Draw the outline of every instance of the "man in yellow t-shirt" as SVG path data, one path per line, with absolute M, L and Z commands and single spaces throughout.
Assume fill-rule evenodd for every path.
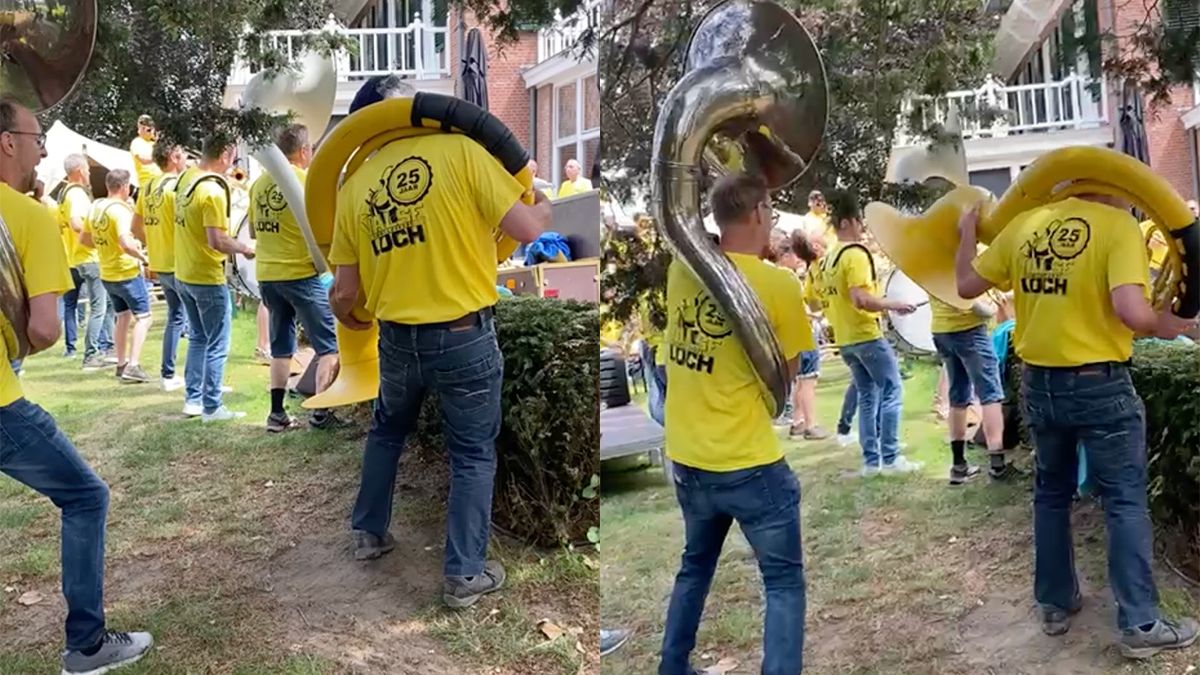
M 827 203 L 823 194 L 820 190 L 812 190 L 808 197 L 808 211 L 802 218 L 802 229 L 811 237 L 817 237 L 821 239 L 826 251 L 832 250 L 837 244 L 837 235 L 835 226 L 831 221 Z
M 156 135 L 153 119 L 148 115 L 141 115 L 138 120 L 138 134 L 130 144 L 130 153 L 133 159 L 137 176 L 137 185 L 139 189 L 151 179 L 161 174 L 161 170 L 153 158 Z
M 559 188 L 557 198 L 564 198 L 572 195 L 589 191 L 594 189 L 591 181 L 581 175 L 581 165 L 576 159 L 571 159 L 566 162 L 564 169 L 566 178 Z
M 440 133 L 395 141 L 384 146 L 341 186 L 338 193 L 335 228 L 329 262 L 337 270 L 330 300 L 335 317 L 350 329 L 366 328 L 365 320 L 379 320 L 381 383 L 365 451 L 360 488 L 352 518 L 358 560 L 377 558 L 395 547 L 389 529 L 397 462 L 409 432 L 415 427 L 425 390 L 437 391 L 452 459 L 451 498 L 447 519 L 443 601 L 453 608 L 467 607 L 502 586 L 506 574 L 498 562 L 486 560 L 495 462 L 495 439 L 499 431 L 503 359 L 496 341 L 492 308 L 498 300 L 495 232 L 499 229 L 520 242 L 533 242 L 551 222 L 551 206 L 543 193 L 533 190 L 534 206 L 521 202 L 525 189 L 484 147 L 462 134 Z M 366 315 L 354 313 L 360 292 L 366 296 Z M 366 106 L 393 94 L 381 92 L 371 100 L 355 100 Z
M 960 310 L 930 295 L 932 318 L 931 329 L 935 347 L 942 361 L 948 382 L 949 423 L 952 457 L 949 479 L 950 485 L 961 485 L 978 475 L 980 469 L 966 462 L 965 449 L 967 437 L 967 414 L 973 398 L 978 397 L 982 410 L 982 427 L 987 443 L 990 463 L 989 475 L 994 481 L 1010 478 L 1017 474 L 1016 469 L 1005 461 L 1004 442 L 1004 423 L 1001 405 L 1004 399 L 1003 384 L 987 320 L 995 313 L 995 308 L 983 300 L 976 302 L 971 310 Z
M 899 451 L 899 427 L 902 410 L 902 385 L 898 363 L 893 348 L 883 337 L 878 314 L 884 310 L 906 315 L 916 310 L 913 305 L 880 297 L 875 265 L 871 253 L 862 242 L 865 230 L 857 197 L 847 192 L 838 191 L 829 201 L 832 219 L 837 229 L 838 244 L 827 252 L 818 268 L 815 280 L 816 291 L 833 330 L 835 343 L 851 372 L 856 393 L 859 424 L 859 440 L 863 454 L 863 475 L 920 470 L 922 464 L 906 459 Z
M 133 211 L 128 202 L 131 189 L 129 172 L 122 169 L 113 169 L 106 176 L 107 198 L 95 201 L 81 237 L 82 244 L 97 249 L 100 259 L 100 276 L 116 312 L 114 336 L 117 356 L 116 375 L 121 381 L 141 383 L 148 382 L 149 377 L 140 366 L 140 355 L 152 322 L 149 293 L 141 266 L 150 262 L 132 232 Z
M 148 633 L 120 633 L 106 630 L 103 587 L 104 534 L 109 494 L 108 487 L 94 472 L 44 409 L 24 397 L 20 382 L 10 364 L 17 354 L 9 353 L 5 339 L 0 339 L 0 448 L 0 471 L 49 498 L 62 513 L 62 588 L 68 610 L 66 629 L 66 649 L 62 657 L 62 673 L 99 672 L 139 658 L 153 645 Z M 28 324 L 26 333 L 32 354 L 51 348 L 60 335 L 57 298 L 72 286 L 58 225 L 42 206 L 24 195 L 33 188 L 37 164 L 46 154 L 40 125 L 31 110 L 0 96 L 0 220 L 19 261 L 28 302 Z
M 184 379 L 176 374 L 175 364 L 180 338 L 186 328 L 186 316 L 175 278 L 175 190 L 180 174 L 186 169 L 186 156 L 181 145 L 160 141 L 154 148 L 154 159 L 162 174 L 149 180 L 138 194 L 133 224 L 135 237 L 139 231 L 144 234 L 150 270 L 155 274 L 162 288 L 167 307 L 166 325 L 163 331 L 162 350 L 160 370 L 161 384 L 164 391 L 176 391 L 184 386 Z
M 1128 366 L 1137 334 L 1173 339 L 1195 323 L 1167 312 L 1155 313 L 1148 300 L 1148 264 L 1136 222 L 1120 202 L 1102 195 L 1081 195 L 1027 211 L 1011 221 L 976 259 L 978 209 L 965 213 L 959 224 L 961 240 L 956 260 L 957 291 L 963 298 L 975 298 L 994 286 L 1014 288 L 1016 312 L 1015 351 L 1024 363 L 1021 393 L 1036 449 L 1037 475 L 1034 494 L 1035 596 L 1042 609 L 1043 631 L 1051 635 L 1064 634 L 1081 601 L 1072 552 L 1070 514 L 1078 482 L 1078 447 L 1081 443 L 1106 512 L 1110 581 L 1117 602 L 1121 652 L 1129 658 L 1147 658 L 1161 650 L 1189 646 L 1198 636 L 1194 619 L 1171 621 L 1160 617 L 1152 568 L 1152 532 L 1147 503 L 1145 411 L 1131 380 Z
M 270 378 L 271 409 L 266 422 L 267 431 L 280 432 L 295 427 L 295 420 L 285 411 L 284 400 L 293 356 L 296 349 L 296 321 L 301 323 L 318 360 L 315 390 L 321 393 L 330 384 L 337 359 L 337 345 L 333 315 L 329 305 L 327 288 L 319 277 L 292 207 L 272 176 L 264 172 L 251 186 L 249 220 L 256 242 L 256 275 L 263 302 L 269 312 L 269 337 L 271 357 Z M 313 156 L 307 128 L 296 124 L 285 127 L 275 142 L 289 162 L 300 185 L 304 185 L 307 168 Z M 317 410 L 309 420 L 314 428 L 327 427 L 333 420 L 329 411 Z
M 77 306 L 79 297 L 86 295 L 88 302 L 88 314 L 86 322 L 82 368 L 86 370 L 97 370 L 105 367 L 107 354 L 101 339 L 108 312 L 109 299 L 99 275 L 98 255 L 96 250 L 80 243 L 80 236 L 92 205 L 92 194 L 90 184 L 90 166 L 86 157 L 78 153 L 65 157 L 66 186 L 58 193 L 60 225 L 73 280 L 78 292 L 74 298 L 67 296 L 66 301 L 74 301 Z
M 232 306 L 223 265 L 227 255 L 239 253 L 253 259 L 255 247 L 238 242 L 230 233 L 230 191 L 225 175 L 237 157 L 237 146 L 218 134 L 205 139 L 199 166 L 184 170 L 175 186 L 175 281 L 188 318 L 189 335 L 188 354 L 185 366 L 185 395 L 184 414 L 191 417 L 200 416 L 204 422 L 228 421 L 244 417 L 244 413 L 230 410 L 222 404 L 222 381 L 228 353 L 232 316 Z
M 668 350 L 665 443 L 685 524 L 685 548 L 667 616 L 659 673 L 691 673 L 690 658 L 705 601 L 729 527 L 737 521 L 762 566 L 766 594 L 763 672 L 800 673 L 802 664 L 805 591 L 799 512 L 800 487 L 784 457 L 761 382 L 724 311 L 690 270 L 678 259 L 668 269 L 667 296 L 668 320 L 665 345 Z M 760 257 L 769 244 L 773 212 L 765 182 L 740 173 L 722 177 L 711 190 L 712 213 L 721 233 L 720 248 L 756 293 L 782 349 L 790 381 L 796 372 L 800 353 L 813 347 L 811 331 L 803 305 L 801 287 L 789 270 L 766 264 Z

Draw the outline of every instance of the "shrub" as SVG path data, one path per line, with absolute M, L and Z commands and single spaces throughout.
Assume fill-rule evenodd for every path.
M 551 546 L 587 541 L 589 529 L 599 524 L 599 505 L 590 486 L 599 469 L 599 367 L 596 337 L 599 332 L 599 314 L 594 304 L 517 296 L 503 300 L 496 307 L 498 341 L 505 358 L 502 409 L 502 427 L 496 446 L 498 464 L 492 517 L 497 526 L 534 545 Z M 445 453 L 437 402 L 432 395 L 426 399 L 416 441 L 425 449 Z

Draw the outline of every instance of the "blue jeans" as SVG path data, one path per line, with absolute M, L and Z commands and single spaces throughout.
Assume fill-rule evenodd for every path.
M 81 291 L 86 293 L 89 301 L 89 305 L 84 352 L 85 359 L 111 347 L 111 338 L 107 341 L 100 339 L 105 326 L 109 306 L 107 293 L 100 278 L 98 265 L 94 263 L 86 263 L 74 268 L 81 280 L 80 285 Z
M 115 321 L 116 309 L 112 298 L 105 288 L 105 295 L 107 299 L 104 320 L 98 338 L 98 346 L 101 351 L 110 352 L 115 348 L 114 341 Z
M 447 526 L 443 568 L 445 576 L 476 576 L 483 572 L 490 534 L 490 522 L 496 464 L 495 441 L 501 426 L 501 387 L 503 379 L 503 357 L 498 346 L 493 318 L 489 314 L 472 326 L 453 329 L 437 325 L 419 326 L 380 322 L 380 391 L 374 405 L 373 421 L 367 437 L 359 491 L 352 515 L 352 529 L 383 537 L 390 528 L 397 465 L 409 435 L 414 431 L 426 391 L 437 392 L 442 414 L 442 428 L 449 452 L 451 478 L 446 520 Z
M 181 282 L 176 279 L 176 286 L 188 318 L 189 340 L 185 373 L 185 399 L 187 403 L 202 403 L 204 413 L 214 413 L 222 404 L 222 380 L 229 347 L 232 316 L 232 307 L 228 287 L 224 285 L 197 285 Z
M 1158 621 L 1158 594 L 1151 569 L 1152 530 L 1148 512 L 1144 406 L 1135 391 L 1126 365 L 1102 364 L 1069 369 L 1050 369 L 1026 365 L 1022 383 L 1024 414 L 1030 425 L 1036 450 L 1036 476 L 1034 497 L 1035 599 L 1043 606 L 1067 609 L 1078 590 L 1070 523 L 1071 502 L 1078 486 L 1078 444 L 1082 441 L 1089 470 L 1105 509 L 1107 536 L 1108 578 L 1118 609 L 1118 627 L 1124 629 Z
M 763 644 L 762 675 L 796 675 L 802 672 L 806 601 L 800 516 L 800 485 L 785 460 L 771 464 L 732 472 L 711 472 L 673 464 L 674 485 L 685 523 L 685 549 L 670 600 L 663 641 L 659 675 L 692 675 L 689 656 L 696 645 L 696 634 L 716 567 L 731 524 L 736 521 L 756 555 L 765 588 L 766 605 Z
M 862 448 L 864 464 L 868 466 L 878 466 L 881 458 L 884 465 L 891 465 L 898 455 L 899 427 L 902 405 L 902 387 L 898 363 L 891 346 L 886 340 L 881 338 L 867 342 L 841 347 L 842 358 L 850 368 L 857 392 L 859 423 L 859 442 Z
M 71 268 L 70 272 L 74 286 L 60 297 L 60 316 L 64 324 L 64 333 L 65 353 L 72 354 L 76 352 L 76 343 L 79 327 L 85 320 L 78 302 L 80 291 L 83 280 L 77 268 Z
M 666 374 L 666 368 L 655 364 L 656 348 L 643 342 L 641 358 L 644 365 L 643 370 L 648 396 L 648 407 L 650 417 L 661 426 L 665 426 Z
M 981 325 L 971 329 L 949 333 L 933 333 L 934 345 L 946 368 L 949 385 L 949 404 L 951 408 L 964 409 L 970 405 L 973 392 L 982 405 L 1002 402 L 1005 398 L 993 342 L 986 326 Z
M 858 400 L 857 388 L 853 380 L 853 372 L 852 378 L 844 394 L 843 401 L 838 423 L 837 430 L 838 434 L 846 435 L 850 433 L 852 429 L 852 424 L 857 410 Z
M 309 341 L 318 357 L 337 353 L 337 346 L 334 320 L 328 299 L 328 294 L 317 275 L 307 278 L 289 281 L 265 281 L 260 283 L 262 300 L 269 311 L 270 318 L 269 327 L 270 349 L 272 358 L 291 358 L 296 350 L 296 323 L 297 319 L 304 328 Z
M 108 487 L 85 462 L 72 444 L 57 427 L 52 417 L 40 407 L 23 398 L 0 408 L 0 471 L 49 498 L 61 512 L 61 549 L 62 589 L 68 609 L 65 625 L 67 649 L 84 649 L 97 644 L 104 630 L 103 589 L 106 518 L 109 496 Z
M 167 306 L 167 314 L 162 343 L 161 378 L 170 379 L 175 376 L 175 364 L 180 337 L 186 326 L 186 314 L 174 274 L 159 272 L 157 276 L 162 287 Z

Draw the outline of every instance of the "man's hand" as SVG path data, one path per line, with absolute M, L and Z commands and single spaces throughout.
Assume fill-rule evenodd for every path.
M 534 206 L 541 204 L 541 203 L 550 201 L 549 197 L 542 191 L 535 188 L 533 191 L 534 195 Z
M 1166 309 L 1158 314 L 1155 329 L 1155 336 L 1161 339 L 1165 339 L 1172 340 L 1191 329 L 1196 323 L 1196 319 L 1186 319 L 1176 316 L 1170 309 Z
M 901 302 L 893 302 L 889 308 L 890 311 L 900 315 L 908 315 L 914 313 L 918 307 L 914 304 Z
M 358 320 L 354 315 L 352 303 L 346 303 L 337 293 L 338 290 L 336 285 L 330 287 L 328 294 L 331 308 L 335 316 L 343 325 L 352 330 L 366 330 L 371 327 L 371 323 Z
M 243 253 L 244 257 L 250 260 L 254 259 L 256 255 L 256 240 L 252 239 L 246 247 L 246 249 Z

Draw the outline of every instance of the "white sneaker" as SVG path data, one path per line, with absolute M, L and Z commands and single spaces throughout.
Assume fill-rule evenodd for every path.
M 185 386 L 185 382 L 183 378 L 179 376 L 177 376 L 170 378 L 161 378 L 161 386 L 163 391 L 170 392 L 179 390 Z
M 852 432 L 848 434 L 837 434 L 837 442 L 840 447 L 846 447 L 857 442 L 857 437 L 856 433 Z
M 221 392 L 224 393 L 231 393 L 233 390 L 232 386 L 224 385 L 221 388 Z
M 864 477 L 868 477 L 878 475 L 881 471 L 880 465 L 864 465 L 861 470 L 861 475 Z
M 206 422 L 226 421 L 233 420 L 245 417 L 246 413 L 231 411 L 226 406 L 222 406 L 212 413 L 202 413 L 202 422 Z
M 183 414 L 188 417 L 197 417 L 203 415 L 203 405 L 200 403 L 185 402 L 183 409 Z
M 898 455 L 892 464 L 884 464 L 881 471 L 886 474 L 915 472 L 920 470 L 923 466 L 922 462 L 911 461 L 902 455 Z

